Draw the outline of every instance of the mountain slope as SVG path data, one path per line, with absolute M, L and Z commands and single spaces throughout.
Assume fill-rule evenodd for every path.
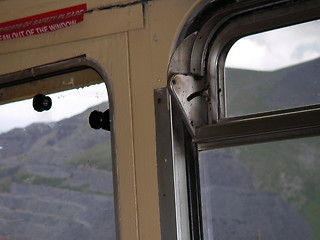
M 257 71 L 227 68 L 225 73 L 226 77 L 226 98 L 228 114 L 230 116 L 236 116 L 275 110 L 316 104 L 320 104 L 320 81 L 317 76 L 320 74 L 320 58 L 314 60 L 286 68 L 271 72 Z
M 319 174 L 320 166 L 320 137 L 315 137 L 270 143 L 258 144 L 208 151 L 200 155 L 205 185 L 205 192 L 202 197 L 207 200 L 211 206 L 212 216 L 209 220 L 217 230 L 214 236 L 220 239 L 242 239 L 238 237 L 243 233 L 245 239 L 320 239 L 320 178 Z M 315 104 L 320 104 L 320 58 L 308 62 L 271 72 L 265 72 L 235 69 L 226 69 L 226 88 L 228 116 L 237 116 Z M 272 228 L 278 220 L 284 225 L 282 229 Z M 226 237 L 224 233 L 229 231 L 238 235 Z M 276 206 L 278 211 L 273 211 Z
M 102 104 L 73 117 L 49 124 L 35 123 L 23 129 L 15 129 L 0 135 L 0 199 L 0 236 L 6 239 L 23 239 L 27 240 L 54 239 L 68 240 L 73 239 L 115 239 L 113 196 L 112 167 L 110 134 L 106 131 L 99 131 L 91 129 L 88 123 L 89 114 L 94 109 L 105 110 L 107 104 Z

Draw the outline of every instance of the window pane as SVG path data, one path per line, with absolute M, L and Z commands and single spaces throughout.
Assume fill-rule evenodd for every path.
M 320 82 L 319 78 L 320 70 L 320 20 L 306 23 L 261 33 L 245 37 L 237 41 L 230 50 L 227 56 L 225 73 L 226 113 L 227 117 L 238 116 L 275 110 L 318 104 L 320 103 Z
M 297 240 L 320 239 L 320 150 L 320 137 L 309 138 L 227 148 L 223 149 L 200 152 L 200 170 L 204 231 L 205 239 L 212 240 L 231 240 L 264 239 L 273 240 L 284 239 Z
M 33 109 L 31 99 L 0 105 L 0 239 L 49 240 L 60 239 L 58 240 L 83 239 L 110 240 L 115 238 L 111 150 L 110 133 L 103 130 L 98 131 L 91 128 L 88 122 L 90 112 L 94 110 L 105 111 L 108 107 L 108 100 L 105 84 L 101 83 L 81 88 L 50 94 L 52 101 L 52 107 L 49 111 L 37 112 Z M 79 72 L 69 79 L 75 81 L 69 84 L 77 85 L 75 77 Z M 46 79 L 47 84 L 53 84 L 50 79 Z M 28 87 L 22 87 L 21 92 Z M 36 88 L 30 88 L 31 92 Z M 67 88 L 71 86 L 66 84 Z

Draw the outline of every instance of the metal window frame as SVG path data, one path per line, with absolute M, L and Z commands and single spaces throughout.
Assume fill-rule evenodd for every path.
M 172 99 L 168 92 L 168 88 L 161 88 L 154 91 L 155 118 L 156 120 L 157 168 L 158 176 L 159 198 L 160 217 L 161 227 L 161 239 L 184 240 L 198 240 L 202 239 L 201 211 L 198 207 L 201 203 L 200 188 L 198 179 L 199 170 L 196 144 L 192 143 L 192 138 L 183 121 L 183 117 L 176 103 Z
M 199 151 L 242 145 L 284 140 L 298 138 L 315 136 L 320 135 L 320 104 L 254 114 L 235 117 L 227 117 L 225 110 L 225 87 L 224 89 L 225 78 L 224 74 L 226 57 L 232 45 L 239 39 L 245 36 L 265 31 L 296 24 L 318 19 L 320 18 L 320 1 L 291 1 L 283 2 L 261 8 L 249 7 L 249 11 L 244 13 L 238 14 L 224 22 L 219 29 L 215 32 L 215 36 L 210 43 L 206 57 L 206 62 L 200 66 L 198 74 L 203 74 L 210 83 L 210 93 L 211 103 L 216 103 L 212 107 L 217 109 L 211 112 L 213 121 L 207 125 L 198 127 L 195 134 L 193 141 L 197 146 Z
M 198 144 L 199 150 L 218 148 L 243 144 L 256 143 L 277 140 L 311 136 L 320 134 L 320 105 L 308 106 L 277 111 L 266 112 L 261 114 L 246 115 L 235 118 L 227 118 L 225 114 L 224 76 L 225 60 L 229 50 L 234 43 L 240 38 L 252 34 L 318 19 L 320 18 L 320 1 L 291 1 L 278 3 L 261 8 L 251 7 L 251 11 L 236 15 L 224 23 L 220 30 L 216 34 L 216 38 L 212 41 L 206 64 L 207 72 L 207 81 L 210 81 L 210 93 L 211 102 L 218 104 L 214 106 L 217 110 L 212 112 L 212 117 L 217 123 L 198 127 L 193 141 Z
M 320 135 L 320 105 L 308 106 L 230 118 L 226 118 L 224 108 L 224 68 L 226 56 L 232 44 L 240 38 L 251 34 L 308 21 L 320 18 L 320 2 L 316 0 L 304 0 L 300 1 L 286 0 L 278 0 L 214 1 L 205 0 L 199 4 L 186 20 L 177 39 L 169 66 L 168 77 L 168 88 L 175 106 L 172 113 L 181 115 L 180 121 L 183 122 L 191 137 L 184 139 L 177 139 L 179 147 L 183 146 L 191 149 L 190 155 L 193 161 L 197 161 L 198 156 L 194 157 L 192 151 L 199 151 L 248 144 Z M 188 186 L 189 193 L 193 191 L 200 198 L 187 198 L 190 202 L 189 211 L 195 211 L 191 209 L 196 205 L 200 214 L 198 219 L 193 218 L 189 215 L 190 226 L 194 223 L 201 232 L 190 231 L 192 239 L 203 239 L 201 215 L 201 200 L 200 190 L 193 186 L 200 185 L 199 172 L 192 178 L 188 175 Z M 202 89 L 205 81 L 210 86 L 209 91 L 210 100 L 207 104 L 202 101 L 190 103 L 186 100 L 191 91 L 198 91 Z M 187 165 L 189 159 L 186 155 L 184 160 Z M 173 140 L 176 133 L 172 128 Z M 204 107 L 206 111 L 200 118 Z M 206 122 L 202 120 L 207 117 Z
M 225 114 L 224 85 L 224 65 L 227 54 L 232 44 L 240 38 L 251 34 L 286 26 L 313 20 L 320 18 L 320 2 L 316 0 L 293 1 L 291 0 L 281 0 L 265 1 L 249 0 L 236 2 L 226 0 L 224 5 L 219 1 L 205 1 L 195 8 L 195 13 L 206 15 L 202 18 L 194 13 L 189 14 L 194 18 L 194 21 L 188 18 L 185 25 L 182 29 L 177 41 L 179 45 L 175 47 L 169 66 L 168 73 L 168 86 L 184 117 L 183 119 L 192 136 L 197 136 L 200 128 L 210 125 L 218 124 L 226 118 Z M 207 4 L 207 8 L 212 11 L 211 18 L 203 5 Z M 221 7 L 216 9 L 213 7 Z M 266 115 L 274 113 L 271 112 Z
M 296 2 L 288 2 L 269 6 L 262 9 L 253 9 L 253 10 L 236 16 L 226 21 L 217 33 L 217 37 L 212 41 L 208 56 L 208 60 L 206 64 L 208 80 L 210 79 L 211 85 L 211 101 L 214 101 L 218 103 L 218 114 L 212 117 L 217 120 L 226 118 L 225 107 L 224 85 L 225 79 L 225 61 L 228 53 L 233 44 L 238 40 L 246 36 L 266 31 L 319 19 L 320 17 L 320 1 L 298 1 Z

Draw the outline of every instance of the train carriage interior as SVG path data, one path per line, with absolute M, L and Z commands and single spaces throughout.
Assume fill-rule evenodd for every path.
M 320 0 L 94 0 L 85 2 L 80 0 L 0 0 L 0 240 L 114 240 L 284 240 L 320 240 Z

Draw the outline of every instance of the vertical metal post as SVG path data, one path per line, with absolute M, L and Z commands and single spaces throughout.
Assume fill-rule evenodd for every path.
M 184 133 L 182 119 L 172 112 L 171 100 L 166 87 L 154 91 L 155 112 L 156 122 L 156 137 L 158 173 L 159 199 L 161 230 L 161 239 L 165 240 L 169 239 L 176 240 L 190 240 L 189 206 L 188 205 L 188 192 L 186 172 L 185 150 L 184 143 Z

